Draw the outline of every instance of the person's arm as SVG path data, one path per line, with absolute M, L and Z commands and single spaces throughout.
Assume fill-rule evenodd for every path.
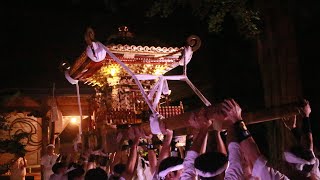
M 200 111 L 200 113 L 195 116 L 195 122 L 198 124 L 195 124 L 194 128 L 197 128 L 198 134 L 193 136 L 194 138 L 193 143 L 190 149 L 187 153 L 183 163 L 184 169 L 184 170 L 181 176 L 181 179 L 194 179 L 196 175 L 194 164 L 195 159 L 199 156 L 199 154 L 206 150 L 203 147 L 205 143 L 206 146 L 207 137 L 206 139 L 208 132 L 209 128 L 212 124 L 212 121 L 207 119 L 203 112 L 205 111 Z
M 111 160 L 109 167 L 110 165 L 110 171 L 112 174 L 114 166 L 120 163 L 121 163 L 122 155 L 123 139 L 122 139 L 120 140 L 119 140 L 117 145 L 118 145 L 116 152 L 115 152 L 111 155 L 110 162 Z
M 286 176 L 266 165 L 267 161 L 262 155 L 258 147 L 242 119 L 240 106 L 232 99 L 230 100 L 226 100 L 223 106 L 223 110 L 227 115 L 228 120 L 232 121 L 233 124 L 230 130 L 234 132 L 234 138 L 240 145 L 240 147 L 247 161 L 253 165 L 252 175 L 256 177 L 264 177 L 267 179 L 288 179 Z M 230 143 L 228 146 L 232 145 Z
M 22 156 L 22 166 L 21 167 L 22 169 L 27 167 L 27 161 L 24 156 L 23 158 Z
M 244 156 L 248 156 L 247 160 L 254 164 L 254 163 L 261 155 L 261 154 L 258 147 L 255 142 L 247 128 L 243 120 L 241 115 L 242 111 L 239 105 L 232 99 L 230 100 L 225 100 L 223 104 L 222 103 L 223 108 L 222 109 L 227 116 L 227 118 L 226 119 L 232 122 L 231 126 L 228 129 L 228 134 L 230 130 L 233 134 L 233 141 L 235 141 L 239 143 L 243 152 L 245 152 Z
M 159 165 L 163 159 L 164 159 L 170 156 L 170 154 L 171 146 L 170 146 L 173 136 L 173 131 L 168 129 L 166 129 L 166 134 L 163 141 L 159 156 L 157 166 L 159 166 Z
M 227 136 L 228 154 L 229 152 L 228 158 L 229 162 L 229 166 L 226 170 L 225 175 L 225 180 L 229 180 L 242 179 L 243 175 L 243 169 L 241 163 L 241 159 L 242 157 L 241 152 L 240 145 L 237 141 L 237 140 L 233 126 L 229 126 L 227 130 Z
M 148 157 L 150 168 L 151 175 L 152 173 L 153 175 L 156 171 L 157 165 L 157 159 L 155 151 L 155 148 L 153 143 L 152 138 L 147 138 L 148 145 L 147 146 L 148 153 Z
M 139 137 L 135 137 L 135 138 L 132 145 L 131 146 L 129 155 L 127 164 L 126 165 L 126 169 L 123 175 L 124 178 L 128 180 L 131 179 L 134 173 L 135 168 L 137 160 L 138 155 L 137 154 L 137 149 L 139 142 Z
M 155 149 L 148 149 L 148 158 L 150 167 L 150 171 L 152 175 L 153 174 L 156 172 L 157 164 L 157 159 L 156 154 L 154 150 Z
M 310 117 L 311 109 L 309 102 L 306 100 L 304 100 L 304 105 L 303 110 L 304 116 L 302 120 L 302 124 L 301 131 L 302 135 L 301 140 L 300 142 L 302 146 L 313 151 L 313 138 L 312 134 L 311 123 L 309 117 Z
M 194 135 L 195 139 L 194 138 L 193 143 L 190 149 L 190 151 L 193 151 L 198 153 L 199 154 L 204 152 L 205 150 L 206 149 L 202 146 L 206 145 L 206 142 L 205 142 L 207 139 L 208 127 L 204 127 L 204 128 L 199 130 L 198 134 L 195 137 Z
M 222 132 L 220 131 L 215 131 L 214 134 L 217 145 L 217 152 L 220 152 L 224 154 L 227 154 L 227 151 L 224 143 L 222 139 L 220 133 Z
M 302 122 L 301 133 L 302 135 L 301 140 L 300 142 L 302 146 L 312 151 L 313 153 L 313 138 L 312 134 L 311 123 L 309 117 L 310 117 L 311 109 L 309 102 L 306 100 L 304 100 L 304 105 L 303 110 L 304 116 Z M 320 179 L 319 163 L 319 159 L 315 157 L 315 161 L 316 161 L 313 168 L 310 173 L 311 173 L 310 176 L 311 179 Z

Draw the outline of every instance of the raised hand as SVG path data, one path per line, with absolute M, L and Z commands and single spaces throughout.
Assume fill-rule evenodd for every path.
M 223 126 L 226 121 L 225 122 L 226 116 L 220 107 L 215 113 L 215 114 L 212 119 L 209 119 L 212 121 L 212 125 L 213 129 L 217 131 L 221 131 L 223 130 Z
M 226 116 L 226 120 L 228 120 L 234 123 L 239 120 L 242 120 L 242 115 L 241 117 L 242 110 L 240 106 L 232 99 L 228 99 L 230 100 L 225 100 L 222 104 L 222 110 Z
M 190 124 L 192 127 L 197 129 L 204 128 L 208 128 L 212 125 L 212 121 L 207 118 L 206 114 L 206 110 L 203 108 L 198 112 L 193 114 L 190 120 L 189 119 Z
M 286 117 L 282 119 L 283 122 L 286 128 L 288 128 L 290 130 L 296 127 L 296 116 L 291 116 L 293 117 Z
M 304 106 L 302 110 L 303 110 L 305 117 L 309 117 L 309 116 L 311 112 L 311 108 L 309 103 L 310 102 L 304 99 Z

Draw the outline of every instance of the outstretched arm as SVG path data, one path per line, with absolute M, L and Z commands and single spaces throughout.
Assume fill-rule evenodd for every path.
M 221 132 L 219 131 L 214 131 L 214 135 L 216 140 L 217 146 L 217 151 L 223 153 L 223 154 L 227 154 L 227 151 L 224 143 L 221 137 Z
M 147 147 L 148 153 L 148 158 L 150 166 L 150 170 L 151 174 L 154 174 L 156 172 L 157 166 L 157 159 L 154 146 L 151 138 L 147 138 L 148 143 Z
M 148 159 L 149 161 L 151 174 L 154 174 L 156 172 L 157 164 L 157 159 L 155 151 L 152 149 L 148 149 Z
M 137 156 L 137 148 L 139 143 L 140 135 L 139 137 L 137 133 L 135 133 L 135 137 L 132 145 L 131 146 L 129 155 L 127 164 L 126 165 L 126 170 L 123 175 L 124 178 L 127 179 L 131 179 L 133 176 L 135 170 L 135 166 L 137 161 L 138 154 Z
M 173 136 L 173 131 L 168 129 L 166 129 L 166 134 L 163 141 L 158 160 L 157 167 L 160 164 L 162 160 L 170 156 L 170 152 L 171 148 L 170 146 Z
M 194 168 L 195 159 L 200 155 L 198 154 L 204 153 L 206 144 L 208 131 L 210 126 L 212 126 L 212 121 L 207 119 L 205 115 L 203 114 L 206 113 L 202 110 L 199 114 L 195 115 L 194 120 L 194 128 L 197 128 L 198 134 L 193 136 L 194 138 L 193 143 L 190 149 L 187 153 L 183 163 L 184 167 L 184 170 L 181 176 L 181 179 L 192 179 L 196 176 L 195 167 Z
M 128 132 L 128 137 L 131 139 L 133 139 L 133 142 L 131 146 L 129 155 L 127 164 L 126 165 L 126 169 L 122 176 L 126 179 L 132 179 L 135 170 L 138 157 L 137 150 L 140 138 L 141 137 L 145 137 L 145 136 L 142 130 L 138 127 L 132 127 Z
M 313 139 L 311 127 L 311 123 L 309 117 L 311 112 L 311 108 L 309 102 L 306 100 L 304 100 L 304 105 L 303 110 L 304 116 L 302 121 L 302 125 L 301 129 L 302 135 L 300 142 L 302 146 L 313 151 Z

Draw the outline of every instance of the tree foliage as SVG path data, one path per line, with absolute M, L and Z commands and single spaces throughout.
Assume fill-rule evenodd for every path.
M 30 133 L 23 132 L 13 135 L 10 139 L 6 139 L 2 138 L 3 133 L 7 133 L 11 130 L 10 127 L 9 123 L 5 117 L 6 116 L 0 115 L 0 156 L 1 156 L 5 154 L 13 154 L 12 158 L 8 161 L 4 162 L 1 162 L 1 160 L 3 161 L 3 159 L 1 159 L 0 160 L 0 175 L 6 173 L 9 169 L 9 168 L 15 161 L 18 157 L 23 157 L 28 152 L 25 148 L 26 145 L 21 142 L 21 140 L 28 137 Z
M 253 38 L 257 36 L 261 31 L 261 22 L 260 15 L 258 11 L 253 9 L 251 4 L 246 0 L 183 0 L 158 0 L 153 3 L 151 8 L 147 11 L 147 16 L 152 17 L 158 15 L 163 18 L 167 18 L 177 10 L 183 8 L 191 8 L 193 14 L 200 18 L 208 23 L 208 32 L 220 33 L 223 29 L 223 24 L 226 18 L 230 16 L 234 19 L 237 25 L 239 33 L 247 38 Z

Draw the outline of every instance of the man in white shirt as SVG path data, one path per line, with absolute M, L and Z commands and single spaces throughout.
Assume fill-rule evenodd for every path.
M 244 178 L 240 177 L 243 172 L 242 168 L 239 163 L 241 163 L 241 154 L 239 150 L 239 146 L 244 156 L 249 163 L 253 165 L 251 179 L 257 178 L 263 180 L 286 180 L 289 178 L 277 171 L 267 165 L 267 161 L 261 153 L 258 147 L 242 119 L 240 106 L 232 99 L 224 101 L 222 110 L 227 116 L 226 120 L 230 121 L 230 125 L 228 129 L 228 135 L 231 140 L 229 140 L 228 151 L 229 149 L 229 168 L 226 170 L 225 179 L 231 180 L 236 179 L 236 180 Z
M 292 146 L 288 152 L 284 152 L 284 159 L 290 164 L 295 167 L 296 170 L 305 177 L 309 177 L 312 179 L 320 179 L 319 164 L 319 159 L 315 155 L 313 149 L 313 139 L 312 134 L 311 123 L 309 117 L 311 112 L 311 108 L 309 102 L 304 99 L 303 106 L 301 109 L 302 119 L 302 124 L 300 128 L 296 126 L 296 115 L 291 120 L 284 121 L 285 125 L 293 134 L 297 141 L 297 145 Z
M 53 173 L 52 168 L 56 161 L 59 156 L 53 152 L 55 147 L 53 144 L 49 144 L 46 148 L 47 151 L 46 154 L 41 157 L 41 167 L 42 175 L 43 179 L 41 180 L 49 180 L 50 177 Z
M 177 157 L 171 156 L 173 157 L 168 157 L 162 160 L 159 166 L 158 173 L 159 171 L 158 175 L 161 180 L 179 180 L 181 175 L 183 171 L 183 159 L 179 157 Z
M 51 174 L 50 179 L 51 180 L 67 180 L 68 178 L 66 174 L 67 168 L 66 164 L 59 162 L 58 162 L 54 164 L 52 168 L 52 170 L 54 174 Z
M 193 143 L 185 158 L 183 163 L 184 167 L 184 170 L 181 176 L 181 179 L 184 180 L 194 179 L 198 177 L 201 179 L 209 179 L 220 175 L 224 172 L 228 165 L 228 160 L 226 150 L 223 142 L 220 135 L 220 131 L 215 131 L 214 134 L 217 146 L 215 151 L 205 153 L 207 144 L 208 132 L 211 127 L 217 127 L 213 125 L 213 121 L 220 121 L 224 118 L 216 115 L 217 118 L 212 120 L 207 119 L 205 110 L 203 108 L 199 113 L 195 114 L 193 118 L 189 120 L 192 125 L 198 132 L 197 134 L 194 134 L 194 138 Z

